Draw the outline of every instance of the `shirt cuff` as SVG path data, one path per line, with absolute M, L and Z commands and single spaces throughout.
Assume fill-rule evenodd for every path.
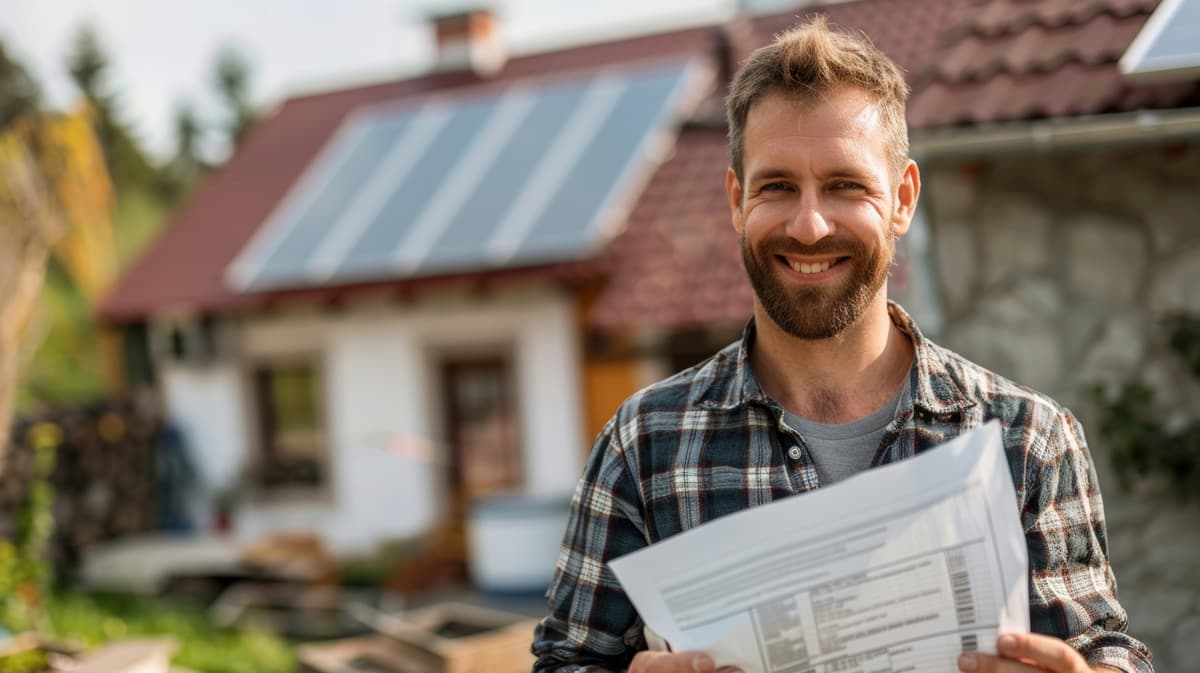
M 1090 650 L 1084 656 L 1089 665 L 1093 666 L 1100 665 L 1108 666 L 1127 673 L 1154 673 L 1153 665 L 1149 659 L 1140 653 L 1121 647 L 1111 647 L 1101 647 Z

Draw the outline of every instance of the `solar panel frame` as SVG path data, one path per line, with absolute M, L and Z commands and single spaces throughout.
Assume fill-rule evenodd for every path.
M 337 128 L 332 136 L 320 149 L 251 238 L 226 269 L 226 281 L 232 287 L 239 290 L 249 289 L 262 269 L 262 265 L 287 234 L 296 221 L 296 215 L 317 194 L 319 186 L 328 180 L 333 171 L 340 165 L 340 157 L 351 150 L 358 137 L 365 133 L 366 129 L 355 115 Z
M 1119 61 L 1119 70 L 1130 80 L 1140 83 L 1168 82 L 1197 78 L 1200 74 L 1200 0 L 1163 0 L 1139 32 Z M 1186 45 L 1180 50 L 1180 42 Z
M 592 255 L 616 229 L 611 221 L 621 213 L 620 197 L 639 181 L 647 179 L 663 153 L 651 149 L 670 145 L 667 128 L 687 104 L 698 103 L 702 84 L 711 81 L 711 69 L 694 62 L 675 60 L 589 73 L 587 79 L 562 77 L 553 82 L 516 82 L 489 95 L 461 97 L 435 95 L 417 103 L 387 103 L 356 110 L 344 121 L 227 270 L 227 281 L 235 291 L 259 291 L 361 282 L 567 261 Z M 551 246 L 528 241 L 535 228 L 546 228 L 547 210 L 558 197 L 554 182 L 576 179 L 599 128 L 609 123 L 627 92 L 657 78 L 671 85 L 659 93 L 652 117 L 635 123 L 638 131 L 626 140 L 627 157 L 591 197 L 596 206 L 584 217 L 565 219 L 551 231 L 559 237 Z M 503 169 L 499 162 L 541 100 L 575 91 L 579 99 L 549 132 L 554 134 L 519 192 L 509 201 L 474 247 L 443 255 L 439 244 L 465 232 L 460 217 L 470 209 L 470 196 L 457 196 L 464 186 L 494 188 L 492 174 Z M 346 211 L 329 223 L 323 236 L 314 231 L 314 211 L 328 215 L 330 194 L 357 152 L 373 158 L 372 167 L 352 166 L 358 175 L 371 175 L 351 198 L 339 193 Z M 387 150 L 361 147 L 384 125 L 401 128 Z M 468 221 L 467 231 L 479 233 L 479 223 Z
M 511 212 L 521 200 L 523 187 L 536 179 L 531 175 L 557 138 L 556 134 L 548 133 L 546 129 L 561 129 L 576 111 L 586 102 L 588 86 L 582 83 L 578 86 L 556 90 L 540 96 L 521 127 L 515 131 L 502 151 L 503 163 L 491 177 L 487 190 L 480 190 L 464 203 L 425 257 L 418 271 L 424 273 L 464 268 L 479 262 L 479 241 L 495 235 L 497 226 L 494 214 Z
M 305 271 L 314 250 L 320 250 L 333 232 L 328 225 L 329 220 L 340 219 L 340 214 L 356 197 L 358 193 L 354 186 L 369 178 L 387 156 L 389 149 L 402 143 L 415 120 L 411 117 L 385 119 L 380 123 L 362 126 L 353 149 L 342 154 L 338 163 L 339 169 L 316 188 L 305 209 L 293 219 L 289 232 L 264 259 L 256 282 L 293 282 L 306 280 L 309 275 Z M 278 263 L 296 255 L 300 256 L 299 260 L 289 264 Z M 273 269 L 277 270 L 274 276 L 267 273 Z
M 368 225 L 334 272 L 330 279 L 336 282 L 369 280 L 403 275 L 394 258 L 393 251 L 404 244 L 414 229 L 420 226 L 420 217 L 435 205 L 434 199 L 440 188 L 456 177 L 450 173 L 458 166 L 463 154 L 470 151 L 501 104 L 498 99 L 483 99 L 452 108 L 445 125 L 440 128 L 436 137 L 426 144 L 414 167 L 386 198 Z
M 403 140 L 392 147 L 386 159 L 364 187 L 347 211 L 330 228 L 329 234 L 313 255 L 308 265 L 309 279 L 316 284 L 332 278 L 392 194 L 395 183 L 404 181 L 413 170 L 419 169 L 419 160 L 439 136 L 441 129 L 449 121 L 450 109 L 440 105 L 431 105 L 411 114 L 409 132 Z M 385 120 L 364 118 L 362 124 L 379 124 Z
M 507 212 L 486 245 L 485 259 L 495 265 L 504 264 L 512 258 L 554 196 L 576 158 L 582 153 L 599 125 L 605 121 L 625 89 L 625 83 L 612 78 L 597 79 L 585 94 L 585 99 L 581 104 L 584 114 L 575 114 L 561 130 L 558 139 L 539 163 L 532 178 L 528 180 L 514 208 Z
M 611 111 L 605 126 L 583 153 L 590 161 L 576 163 L 555 194 L 553 199 L 529 233 L 524 244 L 508 261 L 525 264 L 562 257 L 573 251 L 578 255 L 585 255 L 598 249 L 616 232 L 611 223 L 623 221 L 624 208 L 616 202 L 622 195 L 640 191 L 632 189 L 634 182 L 643 182 L 649 178 L 650 171 L 637 172 L 636 165 L 653 168 L 662 157 L 655 150 L 663 144 L 659 134 L 686 79 L 686 72 L 665 72 L 642 78 L 628 85 L 619 105 Z M 595 166 L 597 158 L 606 150 L 614 150 L 613 164 L 607 167 L 612 172 L 602 181 L 610 186 L 590 204 L 582 203 L 590 194 L 579 189 L 589 181 L 585 172 Z M 637 103 L 654 103 L 663 88 L 667 91 L 664 101 L 642 111 L 650 115 L 628 131 L 637 135 L 637 141 L 627 145 L 612 142 L 612 135 L 603 133 L 610 128 L 615 134 L 632 117 L 624 112 L 636 112 Z M 572 214 L 580 214 L 583 226 L 577 230 L 562 231 L 561 223 L 573 221 Z M 650 100 L 639 101 L 634 98 L 639 94 L 645 94 Z M 637 133 L 638 127 L 650 130 Z M 626 104 L 635 109 L 626 110 Z

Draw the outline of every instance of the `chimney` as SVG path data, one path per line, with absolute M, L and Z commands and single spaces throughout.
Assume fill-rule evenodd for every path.
M 434 68 L 438 71 L 457 71 L 470 70 L 482 77 L 494 74 L 503 67 L 507 54 L 501 39 L 497 17 L 493 10 L 486 8 L 478 8 L 459 12 L 432 16 L 431 21 L 435 30 L 437 55 Z

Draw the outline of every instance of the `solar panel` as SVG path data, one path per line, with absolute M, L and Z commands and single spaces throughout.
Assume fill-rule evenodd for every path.
M 632 189 L 654 166 L 655 150 L 702 80 L 702 71 L 692 64 L 661 64 L 606 72 L 568 82 L 544 83 L 515 82 L 501 93 L 458 100 L 437 97 L 415 105 L 387 105 L 366 110 L 348 118 L 230 267 L 227 278 L 235 290 L 248 291 L 390 279 L 575 260 L 594 254 L 607 238 Z
M 1200 0 L 1164 0 L 1147 21 L 1120 61 L 1120 71 L 1134 81 L 1159 82 L 1195 78 L 1200 75 Z

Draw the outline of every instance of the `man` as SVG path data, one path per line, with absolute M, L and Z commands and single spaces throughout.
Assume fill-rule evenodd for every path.
M 536 671 L 625 670 L 630 673 L 713 672 L 713 659 L 702 653 L 648 652 L 642 624 L 606 562 L 724 514 L 806 491 L 934 447 L 992 419 L 1000 420 L 1029 554 L 1031 633 L 1002 636 L 997 657 L 965 652 L 957 663 L 961 671 L 999 672 L 1153 671 L 1146 647 L 1123 632 L 1127 616 L 1116 600 L 1097 481 L 1078 422 L 1061 406 L 927 341 L 900 307 L 887 301 L 886 288 L 897 237 L 906 233 L 917 204 L 921 178 L 908 153 L 904 109 L 908 89 L 898 68 L 865 40 L 830 30 L 820 19 L 785 34 L 752 55 L 733 80 L 727 105 L 732 153 L 726 184 L 733 222 L 757 300 L 743 338 L 697 366 L 641 391 L 625 402 L 601 433 L 576 493 L 555 579 L 547 593 L 550 611 L 535 633 Z

